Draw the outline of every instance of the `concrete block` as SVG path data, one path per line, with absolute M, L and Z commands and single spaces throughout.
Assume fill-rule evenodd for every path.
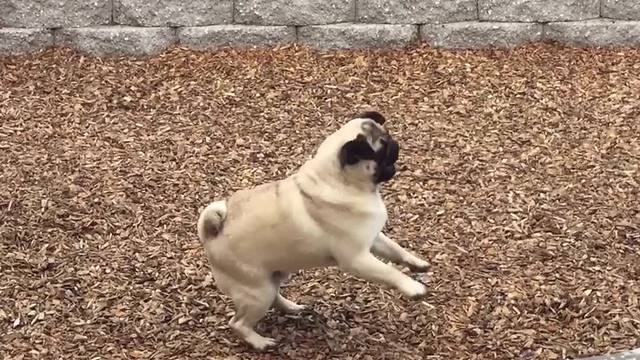
M 51 30 L 45 29 L 2 28 L 0 29 L 0 55 L 19 55 L 37 52 L 45 49 L 53 45 L 53 35 Z
M 547 24 L 544 28 L 544 38 L 568 44 L 587 47 L 615 47 L 640 46 L 640 21 L 619 21 L 602 19 L 577 22 L 560 22 Z
M 636 0 L 602 0 L 601 11 L 601 16 L 605 18 L 628 20 L 640 20 L 640 1 Z
M 74 27 L 79 27 L 103 25 L 109 24 L 111 19 L 111 0 L 2 0 L 0 3 L 0 26 L 4 27 L 41 28 Z
M 449 0 L 445 1 L 439 0 L 405 1 L 397 0 L 357 0 L 357 22 L 374 23 L 407 24 L 426 24 L 460 22 L 462 21 L 477 20 L 477 4 L 476 0 Z
M 274 46 L 287 43 L 294 43 L 296 40 L 296 32 L 294 27 L 282 26 L 262 26 L 240 25 L 216 25 L 218 26 L 194 27 L 187 27 L 178 29 L 178 35 L 179 43 L 186 47 L 201 50 L 224 47 L 263 47 Z
M 325 0 L 321 1 L 313 0 L 297 0 L 293 1 L 285 0 L 235 0 L 235 8 L 234 23 L 257 25 L 307 25 L 326 24 L 346 22 L 352 22 L 355 17 L 355 8 L 352 0 Z
M 417 26 L 413 25 L 364 24 L 336 24 L 330 25 L 307 26 L 299 28 L 298 35 L 298 40 L 302 43 L 321 49 L 374 48 L 397 48 L 407 46 L 417 41 Z
M 599 0 L 478 0 L 478 5 L 479 19 L 483 21 L 524 22 L 540 22 L 567 21 L 591 19 L 599 17 L 600 11 L 600 7 Z
M 106 27 L 75 28 L 65 29 L 60 29 L 55 32 L 55 41 L 56 45 L 67 46 L 90 55 L 98 56 L 121 55 L 152 55 L 160 53 L 176 42 L 176 35 L 175 30 L 171 28 L 155 27 L 149 27 L 145 28 L 137 27 L 115 26 L 110 26 Z
M 114 20 L 117 24 L 139 26 L 201 26 L 231 23 L 233 15 L 233 7 L 232 0 L 191 0 L 187 1 L 179 0 L 114 0 Z
M 502 23 L 480 22 L 462 22 L 457 23 L 434 25 L 425 25 L 420 28 L 422 40 L 432 46 L 441 48 L 462 49 L 499 48 L 513 48 L 531 42 L 540 40 L 542 33 L 542 25 L 531 23 Z

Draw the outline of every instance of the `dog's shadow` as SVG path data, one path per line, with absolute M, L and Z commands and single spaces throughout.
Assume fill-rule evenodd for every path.
M 277 345 L 268 349 L 266 353 L 276 355 L 280 358 L 306 358 L 310 356 L 314 357 L 320 352 L 336 355 L 348 350 L 346 349 L 345 344 L 349 344 L 349 351 L 368 347 L 364 342 L 353 341 L 353 335 L 349 320 L 358 315 L 346 306 L 334 306 L 330 309 L 320 304 L 315 304 L 320 306 L 310 305 L 300 313 L 292 314 L 286 314 L 279 310 L 273 309 L 259 322 L 255 329 L 260 334 L 273 338 L 277 341 Z M 255 352 L 247 345 L 241 341 L 237 343 L 238 349 L 248 352 Z
M 330 321 L 329 317 L 322 312 L 318 311 L 311 306 L 296 314 L 286 314 L 276 309 L 272 309 L 262 320 L 257 326 L 258 331 L 277 339 L 280 344 L 312 341 L 317 343 L 327 337 L 327 333 L 330 329 L 329 325 Z M 338 310 L 347 310 L 345 309 L 335 309 Z

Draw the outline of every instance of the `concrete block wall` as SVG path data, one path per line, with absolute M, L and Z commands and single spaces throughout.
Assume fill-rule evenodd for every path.
M 149 55 L 161 52 L 173 45 L 203 50 L 224 47 L 271 46 L 296 42 L 310 45 L 320 49 L 402 47 L 420 41 L 436 47 L 449 48 L 484 48 L 489 47 L 510 48 L 529 42 L 552 40 L 580 46 L 640 46 L 640 0 L 186 0 L 0 0 L 0 54 L 19 54 L 37 51 L 53 46 L 67 46 L 94 55 L 138 54 Z

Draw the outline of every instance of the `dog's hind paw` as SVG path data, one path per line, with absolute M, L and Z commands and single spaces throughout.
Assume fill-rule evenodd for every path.
M 298 313 L 306 309 L 306 306 L 302 305 L 300 305 L 292 301 L 285 298 L 280 294 L 279 293 L 275 301 L 275 303 L 276 307 L 280 309 L 286 313 Z
M 306 306 L 291 302 L 291 303 L 281 309 L 287 313 L 291 313 L 293 314 L 301 312 L 305 310 L 306 308 Z
M 260 351 L 264 351 L 268 348 L 276 345 L 276 341 L 272 338 L 264 337 L 256 333 L 254 335 L 250 336 L 245 339 L 254 349 Z

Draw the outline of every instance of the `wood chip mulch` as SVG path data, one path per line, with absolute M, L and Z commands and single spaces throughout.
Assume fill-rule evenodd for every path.
M 640 50 L 574 49 L 553 44 L 534 44 L 511 51 L 447 51 L 418 47 L 403 51 L 345 51 L 320 54 L 298 46 L 271 50 L 222 50 L 208 53 L 174 49 L 153 58 L 90 58 L 61 48 L 36 55 L 0 59 L 0 353 L 3 359 L 227 358 L 232 359 L 557 359 L 591 355 L 640 346 Z M 272 311 L 259 325 L 259 331 L 278 340 L 281 346 L 261 355 L 254 352 L 232 335 L 227 323 L 231 313 L 230 301 L 216 290 L 194 230 L 199 208 L 240 188 L 283 177 L 298 167 L 325 136 L 360 110 L 372 107 L 382 112 L 402 146 L 399 175 L 383 189 L 391 218 L 386 232 L 434 265 L 424 279 L 430 292 L 424 301 L 408 301 L 392 290 L 352 278 L 335 269 L 302 272 L 293 278 L 283 293 L 312 309 L 296 317 Z

